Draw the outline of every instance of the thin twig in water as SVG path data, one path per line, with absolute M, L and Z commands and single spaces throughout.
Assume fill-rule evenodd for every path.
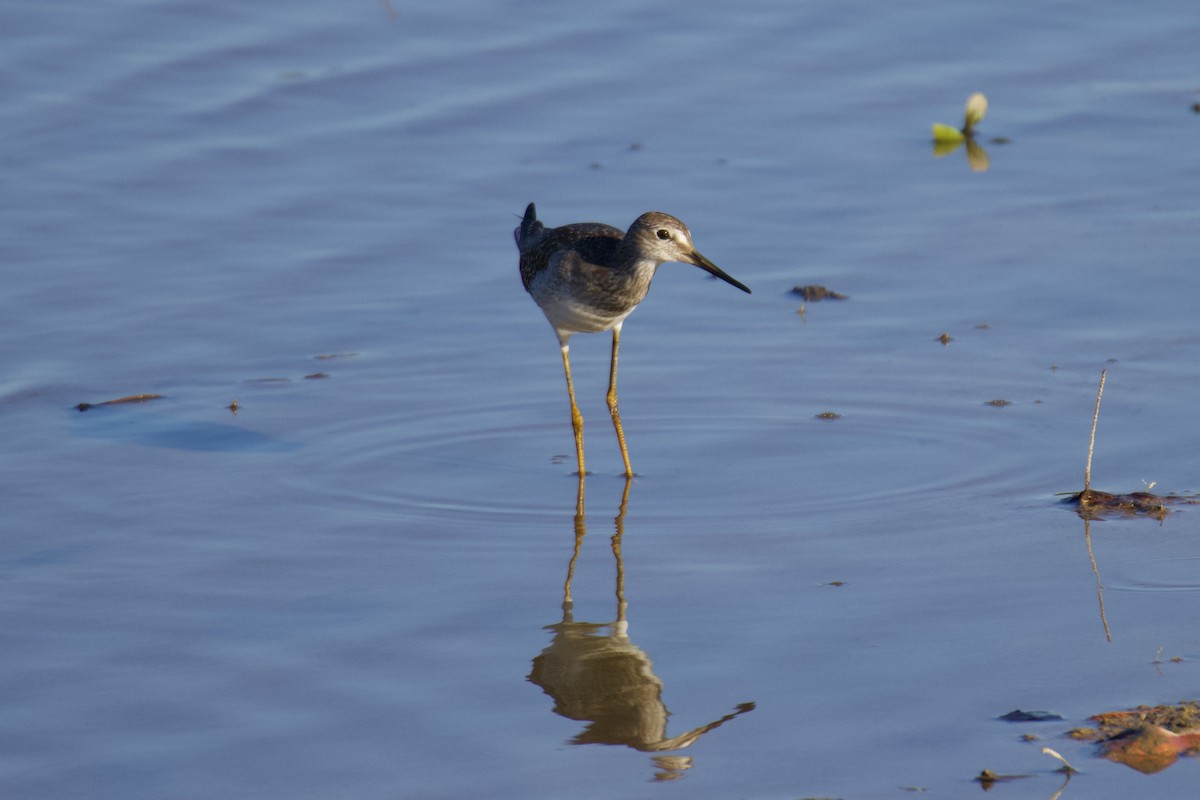
M 1083 496 L 1086 497 L 1090 489 L 1091 467 L 1094 448 L 1096 430 L 1102 394 L 1106 378 L 1106 368 L 1101 374 L 1097 395 L 1095 409 L 1091 431 L 1087 460 L 1085 471 L 1085 484 Z

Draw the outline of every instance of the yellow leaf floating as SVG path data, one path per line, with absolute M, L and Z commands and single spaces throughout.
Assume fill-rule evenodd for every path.
M 932 127 L 933 138 L 935 142 L 944 143 L 959 143 L 963 141 L 965 137 L 963 131 L 952 126 L 941 123 L 935 123 Z

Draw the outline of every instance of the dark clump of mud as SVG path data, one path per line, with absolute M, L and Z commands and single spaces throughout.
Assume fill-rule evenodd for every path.
M 1011 722 L 1037 722 L 1061 720 L 1064 718 L 1060 715 L 1052 712 L 1042 711 L 1028 711 L 1017 709 L 1000 716 L 998 719 Z
M 834 291 L 830 290 L 823 286 L 817 285 L 798 285 L 792 288 L 791 292 L 801 296 L 805 302 L 815 302 L 828 299 L 833 300 L 843 300 L 848 299 L 847 295 Z
M 1173 494 L 1157 495 L 1147 491 L 1118 494 L 1089 489 L 1068 495 L 1063 502 L 1077 507 L 1078 513 L 1082 516 L 1094 519 L 1106 514 L 1117 513 L 1129 515 L 1146 515 L 1161 519 L 1170 512 L 1169 505 L 1194 505 L 1200 503 L 1200 499 L 1194 496 Z

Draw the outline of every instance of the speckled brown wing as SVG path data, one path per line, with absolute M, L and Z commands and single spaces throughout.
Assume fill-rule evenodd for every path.
M 537 220 L 534 205 L 530 204 L 522 224 L 515 232 L 520 254 L 520 269 L 523 286 L 529 291 L 533 277 L 549 267 L 556 253 L 572 251 L 589 264 L 610 264 L 626 233 L 614 227 L 600 223 L 579 223 L 547 229 Z

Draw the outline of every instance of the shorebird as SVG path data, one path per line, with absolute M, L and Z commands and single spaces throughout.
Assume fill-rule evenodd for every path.
M 620 335 L 624 319 L 644 300 L 658 266 L 667 262 L 690 263 L 750 294 L 750 289 L 720 269 L 696 250 L 686 224 L 671 215 L 653 211 L 639 216 L 626 231 L 601 223 L 577 223 L 549 229 L 538 219 L 534 203 L 530 203 L 514 235 L 520 254 L 519 266 L 523 285 L 546 316 L 558 337 L 566 378 L 580 479 L 584 476 L 583 421 L 576 402 L 569 361 L 569 338 L 576 333 L 613 332 L 607 403 L 617 435 L 627 479 L 633 475 L 618 408 L 616 381 Z

